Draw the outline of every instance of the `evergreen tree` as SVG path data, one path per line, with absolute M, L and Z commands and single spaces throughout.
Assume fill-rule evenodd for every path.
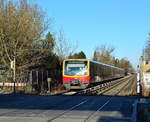
M 74 59 L 86 59 L 86 56 L 84 52 L 82 50 L 81 52 L 73 54 L 74 55 L 69 56 L 69 58 Z

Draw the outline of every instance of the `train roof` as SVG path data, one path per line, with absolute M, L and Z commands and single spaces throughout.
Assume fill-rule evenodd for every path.
M 90 61 L 90 59 L 66 59 L 63 61 Z
M 66 59 L 63 61 L 89 61 L 96 64 L 100 64 L 101 65 L 110 67 L 115 68 L 121 70 L 125 70 L 123 69 L 118 67 L 112 66 L 114 65 L 106 64 L 101 62 L 93 61 L 89 59 Z
M 118 67 L 112 66 L 114 65 L 107 64 L 100 62 L 90 60 L 90 62 L 91 62 L 105 66 L 111 67 L 114 68 L 121 70 L 125 70 L 123 69 Z

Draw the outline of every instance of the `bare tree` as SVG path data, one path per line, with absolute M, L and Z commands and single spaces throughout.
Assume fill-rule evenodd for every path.
M 134 69 L 131 64 L 129 60 L 127 58 L 123 58 L 120 60 L 114 56 L 113 57 L 113 53 L 115 49 L 116 48 L 110 47 L 105 46 L 107 45 L 103 45 L 101 46 L 96 48 L 94 52 L 93 60 L 101 62 L 108 64 L 114 65 L 114 66 L 122 68 L 127 72 L 125 73 L 129 72 L 133 72 L 134 70 Z
M 0 0 L 0 47 L 0 51 L 1 61 L 8 67 L 10 67 L 10 63 L 14 58 L 15 55 L 17 69 L 23 69 L 36 64 L 37 63 L 50 52 L 50 50 L 49 46 L 43 48 L 43 44 L 45 44 L 41 38 L 43 34 L 47 29 L 49 24 L 46 19 L 46 17 L 43 11 L 35 4 L 30 4 L 25 0 L 19 0 L 17 4 L 12 1 L 8 1 Z
M 130 73 L 134 72 L 134 69 L 132 65 L 128 59 L 126 58 L 122 58 L 119 62 L 119 67 L 124 69 L 126 73 L 127 72 L 131 72 Z
M 65 59 L 69 57 L 69 55 L 72 55 L 75 51 L 77 49 L 77 45 L 74 45 L 69 42 L 65 37 L 64 31 L 60 30 L 58 36 L 56 40 L 55 51 L 56 54 L 58 55 L 60 63 Z
M 107 47 L 106 45 L 101 45 L 103 46 L 96 47 L 95 51 L 94 52 L 93 60 L 101 62 L 108 64 L 113 64 L 113 58 L 114 58 L 112 54 L 114 52 L 115 48 L 111 47 Z
M 148 40 L 146 44 L 146 46 L 143 52 L 143 56 L 145 60 L 150 60 L 150 40 Z M 149 33 L 149 35 L 150 35 L 150 34 Z

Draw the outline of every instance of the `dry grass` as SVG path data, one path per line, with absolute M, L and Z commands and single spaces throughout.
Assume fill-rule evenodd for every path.
M 50 91 L 45 90 L 47 91 L 43 91 L 39 92 L 35 90 L 35 89 L 30 86 L 29 88 L 29 86 L 25 87 L 19 87 L 17 88 L 16 86 L 16 93 L 29 94 L 35 94 L 44 95 L 53 94 L 57 94 L 62 93 L 66 91 L 63 85 L 59 84 L 59 85 L 52 88 L 51 89 Z M 0 94 L 6 94 L 13 93 L 13 87 L 1 87 L 0 90 Z
M 13 92 L 13 88 L 11 87 L 1 87 L 0 90 L 0 94 L 9 94 Z
M 150 89 L 144 89 L 142 90 L 142 94 L 144 97 L 148 97 L 150 94 Z
M 137 94 L 136 89 L 136 83 L 134 75 L 129 82 L 123 89 L 121 92 L 120 94 L 119 92 L 119 95 L 126 96 L 136 95 Z

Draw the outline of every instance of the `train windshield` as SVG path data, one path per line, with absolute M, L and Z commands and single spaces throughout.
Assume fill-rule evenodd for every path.
M 87 75 L 87 70 L 88 72 L 87 67 L 87 61 L 66 61 L 65 64 L 65 70 L 64 74 L 67 75 L 72 76 L 76 76 Z

